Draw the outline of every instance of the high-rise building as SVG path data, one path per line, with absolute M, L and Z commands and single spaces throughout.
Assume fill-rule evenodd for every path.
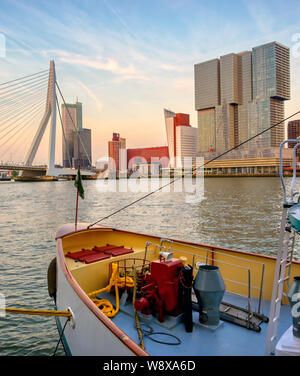
M 108 150 L 109 162 L 108 167 L 110 172 L 118 172 L 122 170 L 127 170 L 127 166 L 126 145 L 126 140 L 125 138 L 121 138 L 119 133 L 113 133 L 113 135 L 112 140 L 108 142 Z
M 188 114 L 176 113 L 169 110 L 164 109 L 165 123 L 166 127 L 167 139 L 169 152 L 170 164 L 170 168 L 180 168 L 184 167 L 185 161 L 188 157 L 192 162 L 195 157 L 197 153 L 197 136 L 198 132 L 196 128 L 191 127 Z
M 284 120 L 284 101 L 290 99 L 290 57 L 289 48 L 276 42 L 272 42 L 238 54 L 232 53 L 219 58 L 194 65 L 195 83 L 195 106 L 198 116 L 198 143 L 199 153 L 204 157 L 212 153 L 217 155 L 235 147 L 244 141 L 264 130 Z M 284 137 L 284 122 L 256 138 L 250 143 L 243 146 L 244 153 L 238 157 L 248 157 L 263 149 L 265 154 L 272 153 L 272 148 L 278 148 Z
M 289 121 L 287 130 L 288 135 L 288 139 L 298 139 L 296 138 L 300 137 L 300 119 L 296 119 L 298 120 Z M 289 142 L 288 145 L 289 148 L 295 148 L 293 147 L 297 144 L 293 142 Z M 297 151 L 299 155 L 300 153 L 300 151 L 298 147 Z
M 81 168 L 90 168 L 92 159 L 91 152 L 91 129 L 84 129 L 82 125 L 82 103 L 77 101 L 75 104 L 62 104 L 62 122 L 63 126 L 62 143 L 62 152 L 63 166 L 76 168 L 80 165 Z
M 91 164 L 92 159 L 91 146 L 91 131 L 92 130 L 83 128 L 83 129 L 76 131 L 74 131 L 74 156 L 72 162 L 72 166 L 77 169 L 80 164 L 81 169 L 82 168 L 86 168 L 88 169 L 92 167 Z

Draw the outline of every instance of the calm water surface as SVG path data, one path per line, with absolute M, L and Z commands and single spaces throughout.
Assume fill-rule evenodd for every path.
M 199 242 L 268 255 L 276 255 L 277 250 L 282 206 L 282 190 L 279 178 L 207 178 L 205 182 L 205 200 L 197 204 L 186 204 L 184 193 L 166 192 L 157 193 L 120 213 L 103 223 L 124 229 L 190 241 Z M 53 309 L 53 304 L 48 295 L 47 282 L 47 273 L 48 265 L 55 255 L 55 231 L 62 224 L 74 221 L 76 191 L 72 181 L 34 183 L 8 182 L 0 182 L 0 293 L 5 295 L 7 306 L 23 308 L 46 309 Z M 52 355 L 59 339 L 54 318 L 33 316 L 8 315 L 4 318 L 0 318 L 0 355 Z M 84 181 L 85 199 L 79 201 L 79 221 L 92 223 L 145 194 L 143 193 L 100 193 L 96 181 Z M 65 355 L 60 344 L 56 355 Z M 300 260 L 300 253 L 297 249 L 296 256 Z

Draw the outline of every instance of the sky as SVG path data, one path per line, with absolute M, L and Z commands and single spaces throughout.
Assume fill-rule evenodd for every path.
M 194 0 L 48 0 L 24 1 L 0 0 L 0 35 L 5 37 L 5 56 L 0 56 L 0 83 L 48 69 L 50 60 L 54 58 L 58 82 L 67 103 L 73 103 L 78 99 L 83 105 L 83 127 L 92 129 L 92 152 L 93 162 L 107 155 L 107 144 L 115 131 L 127 139 L 127 148 L 159 146 L 166 145 L 166 138 L 163 109 L 190 114 L 191 125 L 197 127 L 194 99 L 194 64 L 234 52 L 238 53 L 268 42 L 277 41 L 291 48 L 291 100 L 285 104 L 286 117 L 300 109 L 300 0 L 294 0 Z M 46 131 L 35 162 L 46 163 L 48 143 Z M 58 127 L 56 149 L 56 163 L 61 162 L 61 134 Z

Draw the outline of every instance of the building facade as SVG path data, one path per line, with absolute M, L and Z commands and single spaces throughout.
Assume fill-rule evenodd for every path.
M 82 103 L 77 101 L 75 104 L 62 104 L 62 123 L 63 127 L 62 138 L 62 162 L 64 167 L 72 168 L 78 168 L 79 164 L 81 168 L 90 168 L 92 163 L 91 142 L 91 129 L 83 129 L 82 114 Z
M 194 65 L 195 91 L 195 106 L 198 117 L 198 152 L 207 159 L 212 158 L 231 149 L 268 128 L 284 120 L 284 101 L 290 99 L 290 53 L 288 48 L 276 42 L 272 42 L 238 54 L 232 53 L 213 60 Z M 248 158 L 257 157 L 256 153 L 262 153 L 266 156 L 274 157 L 274 148 L 278 148 L 280 144 L 284 139 L 284 122 L 239 148 L 237 152 L 230 153 L 226 158 Z
M 108 168 L 110 173 L 119 172 L 122 170 L 127 170 L 126 144 L 126 140 L 125 138 L 121 138 L 119 133 L 113 133 L 112 140 L 108 142 L 108 153 L 109 159 Z
M 300 119 L 297 120 L 289 121 L 288 126 L 288 139 L 298 139 L 296 138 L 300 137 Z M 288 145 L 289 148 L 292 148 L 297 144 L 293 142 L 289 142 Z
M 77 169 L 80 165 L 81 168 L 88 169 L 92 167 L 91 164 L 92 159 L 91 140 L 91 131 L 92 130 L 83 128 L 83 129 L 74 132 L 74 156 L 72 160 L 72 167 Z
M 190 159 L 192 164 L 195 159 L 198 148 L 197 141 L 198 129 L 191 127 L 188 114 L 176 113 L 169 110 L 164 109 L 165 122 L 169 154 L 170 161 L 169 168 L 183 168 L 186 160 Z
M 161 168 L 166 168 L 169 164 L 169 155 L 167 146 L 160 147 L 141 148 L 131 149 L 127 149 L 127 167 L 129 171 L 133 171 L 144 168 L 144 172 L 146 171 L 151 174 L 155 174 L 159 173 Z

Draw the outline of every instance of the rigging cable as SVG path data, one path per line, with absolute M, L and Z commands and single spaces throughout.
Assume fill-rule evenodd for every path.
M 277 123 L 244 141 L 232 148 L 226 151 L 206 162 L 199 167 L 192 168 L 192 172 L 194 172 L 208 164 L 221 157 L 236 149 L 257 137 L 270 130 L 300 113 L 300 110 L 293 114 Z M 93 223 L 89 225 L 88 225 L 87 229 L 109 218 L 131 206 L 159 191 L 168 186 L 181 179 L 183 177 L 178 177 L 169 182 L 162 186 L 154 190 L 134 201 L 130 203 L 110 214 Z
M 68 322 L 70 321 L 70 317 L 68 317 L 65 323 L 61 333 L 60 336 L 59 340 L 56 346 L 55 350 L 53 354 L 54 357 L 55 355 L 57 350 L 60 342 L 61 342 L 63 334 L 64 334 L 64 331 Z

